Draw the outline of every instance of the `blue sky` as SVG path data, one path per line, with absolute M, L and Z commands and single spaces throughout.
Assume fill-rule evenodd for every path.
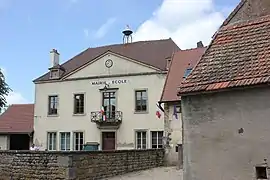
M 212 35 L 228 14 L 237 4 L 239 0 L 144 0 L 48 0 L 44 1 L 30 0 L 0 0 L 0 45 L 1 53 L 0 66 L 4 71 L 7 82 L 13 90 L 7 99 L 9 103 L 26 103 L 34 101 L 34 85 L 31 81 L 46 72 L 50 64 L 49 52 L 52 48 L 56 48 L 61 54 L 60 61 L 63 62 L 74 56 L 89 47 L 122 42 L 122 36 L 121 32 L 127 23 L 135 31 L 134 40 L 145 40 L 158 39 L 170 37 L 183 49 L 192 47 L 197 41 L 201 40 L 208 45 Z

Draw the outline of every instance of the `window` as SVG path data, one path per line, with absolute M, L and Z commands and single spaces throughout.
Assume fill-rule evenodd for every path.
M 50 73 L 50 78 L 52 79 L 59 78 L 59 70 L 51 70 Z
M 135 92 L 135 100 L 136 98 L 135 107 L 135 111 L 138 112 L 143 112 L 147 111 L 147 91 L 145 90 L 138 90 L 136 91 Z
M 48 112 L 49 115 L 57 115 L 58 111 L 58 96 L 56 95 L 54 96 L 49 96 Z
M 74 114 L 84 114 L 84 94 L 75 94 L 74 97 Z
M 147 143 L 146 138 L 146 131 L 139 131 L 137 132 L 136 133 L 136 148 L 139 149 L 146 149 L 146 143 L 147 145 L 146 141 Z
M 256 166 L 256 178 L 259 179 L 268 179 L 267 176 L 267 167 L 262 166 L 258 166 L 257 168 Z
M 55 132 L 48 132 L 47 137 L 47 149 L 50 151 L 55 151 L 56 149 L 56 143 L 57 133 Z
M 152 131 L 151 134 L 151 140 L 152 148 L 156 149 L 157 148 L 163 148 L 162 137 L 163 139 L 163 131 Z
M 60 135 L 60 147 L 61 151 L 66 151 L 70 150 L 70 132 L 61 132 Z
M 104 112 L 107 120 L 108 119 L 115 119 L 116 107 L 116 92 L 102 92 L 102 96 L 103 102 Z
M 176 113 L 181 113 L 181 105 L 176 105 Z
M 74 132 L 74 137 L 73 135 L 74 139 L 74 150 L 78 151 L 83 150 L 84 139 L 84 135 L 83 132 Z
M 184 77 L 185 78 L 191 73 L 192 69 L 193 68 L 187 68 L 185 72 Z

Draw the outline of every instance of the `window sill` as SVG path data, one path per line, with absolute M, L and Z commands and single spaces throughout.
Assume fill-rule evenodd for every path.
M 47 117 L 58 117 L 60 115 L 56 114 L 48 114 Z
M 148 114 L 150 112 L 146 111 L 134 111 L 134 114 Z
M 73 116 L 85 116 L 87 114 L 85 113 L 81 114 L 73 114 Z

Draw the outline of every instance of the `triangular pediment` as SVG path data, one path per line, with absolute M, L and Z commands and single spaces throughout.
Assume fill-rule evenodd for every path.
M 142 63 L 139 61 L 121 55 L 110 51 L 107 51 L 90 62 L 72 72 L 63 78 L 64 79 L 82 78 L 85 77 L 105 76 L 112 75 L 140 73 L 153 72 L 158 71 L 160 70 L 156 68 L 146 64 Z

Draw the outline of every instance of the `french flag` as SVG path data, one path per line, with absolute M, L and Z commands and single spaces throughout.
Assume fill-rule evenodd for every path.
M 106 121 L 106 117 L 105 113 L 104 106 L 101 106 L 101 111 L 100 112 L 102 116 L 102 120 L 105 121 Z

